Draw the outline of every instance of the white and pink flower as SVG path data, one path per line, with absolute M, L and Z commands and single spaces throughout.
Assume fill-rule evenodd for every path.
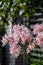
M 43 32 L 39 32 L 36 38 L 37 42 L 37 43 L 39 46 L 39 47 L 43 48 Z
M 43 30 L 43 24 L 38 24 L 34 25 L 33 31 L 34 35 Z

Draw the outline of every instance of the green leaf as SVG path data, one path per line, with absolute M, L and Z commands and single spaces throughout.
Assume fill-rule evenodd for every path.
M 32 64 L 30 65 L 37 65 L 34 63 Z
M 17 3 L 20 3 L 21 0 L 17 0 Z
M 11 0 L 2 0 L 2 2 L 9 2 Z
M 0 11 L 0 17 L 2 17 L 2 13 Z

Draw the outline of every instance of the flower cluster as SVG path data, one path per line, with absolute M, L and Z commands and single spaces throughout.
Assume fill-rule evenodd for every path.
M 38 46 L 42 48 L 40 49 L 43 49 L 43 24 L 36 24 L 35 26 L 34 24 L 33 32 L 35 36 L 36 34 L 36 38 L 37 44 Z
M 36 39 L 32 40 L 33 36 L 31 35 L 31 31 L 26 27 L 24 25 L 20 25 L 18 24 L 13 26 L 13 33 L 9 35 L 5 34 L 5 36 L 2 38 L 3 46 L 6 45 L 8 42 L 10 46 L 10 53 L 13 55 L 14 54 L 16 57 L 19 56 L 22 53 L 23 47 L 22 46 L 26 45 L 26 53 L 30 53 L 31 50 L 34 50 L 35 47 L 37 45 L 37 42 L 40 47 L 43 47 L 43 33 L 42 30 L 43 30 L 43 25 L 42 24 L 37 24 L 34 26 L 34 28 L 33 28 L 33 32 L 35 36 L 35 34 L 37 34 Z M 39 26 L 37 27 L 37 26 Z M 21 46 L 21 45 L 23 45 Z M 28 43 L 28 44 L 27 44 Z
M 38 24 L 34 25 L 34 30 L 33 31 L 34 35 L 37 34 L 37 33 L 42 31 L 43 29 L 43 24 Z

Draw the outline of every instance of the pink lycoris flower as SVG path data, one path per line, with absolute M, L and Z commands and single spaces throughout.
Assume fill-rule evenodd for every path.
M 8 41 L 9 45 L 10 43 L 10 52 L 11 54 L 16 56 L 16 57 L 20 55 L 21 53 L 21 49 L 22 49 L 20 45 L 20 42 L 23 46 L 25 43 L 26 42 L 30 43 L 31 39 L 32 41 L 32 36 L 29 29 L 23 25 L 19 25 L 18 23 L 18 25 L 14 25 L 13 28 L 13 33 L 9 35 L 8 34 L 6 38 L 3 39 L 7 39 L 7 41 L 7 42 L 6 41 L 5 40 L 6 44 Z M 30 45 L 28 43 L 27 51 L 28 50 L 29 53 L 33 48 L 34 50 L 35 45 L 34 44 Z
M 3 45 L 2 46 L 6 45 L 8 42 L 8 35 L 7 37 L 6 33 L 4 37 L 2 37 L 2 41 Z
M 33 44 L 29 44 L 27 47 L 26 52 L 29 53 L 30 53 L 30 51 L 34 50 L 35 46 L 35 43 L 31 43 Z
M 36 38 L 38 46 L 39 45 L 42 49 L 43 47 L 43 32 L 39 32 Z
M 15 56 L 18 57 L 21 53 L 21 46 L 19 44 L 15 51 Z
M 10 52 L 13 56 L 14 54 L 16 58 L 17 57 L 21 54 L 21 49 L 20 45 L 15 46 L 14 45 L 10 48 Z
M 13 30 L 14 28 L 14 33 L 15 31 L 18 35 L 20 39 L 21 37 L 21 43 L 24 44 L 25 44 L 26 41 L 30 42 L 32 38 L 30 32 L 28 28 L 22 25 L 21 26 L 19 25 L 14 25 Z
M 43 30 L 43 24 L 38 24 L 34 25 L 33 31 L 34 35 Z

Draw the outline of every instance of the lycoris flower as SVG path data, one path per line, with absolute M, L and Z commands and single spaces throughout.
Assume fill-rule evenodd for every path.
M 43 32 L 39 32 L 37 36 L 36 37 L 37 43 L 42 49 L 43 47 Z
M 43 30 L 43 24 L 38 24 L 34 25 L 33 31 L 34 35 Z
M 34 26 L 33 31 L 34 35 L 37 34 L 35 38 L 36 38 L 36 42 L 38 43 L 36 43 L 42 50 L 43 48 L 43 24 L 37 24 L 35 25 Z

